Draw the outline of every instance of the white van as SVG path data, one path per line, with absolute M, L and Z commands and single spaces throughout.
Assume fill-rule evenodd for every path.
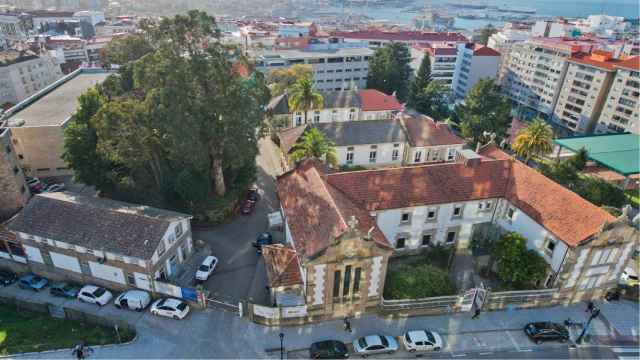
M 125 308 L 138 311 L 142 311 L 144 309 L 150 304 L 151 300 L 151 296 L 147 292 L 140 290 L 130 290 L 121 294 L 115 299 L 114 304 L 117 308 Z
M 215 256 L 207 256 L 196 272 L 195 277 L 197 280 L 206 281 L 213 272 L 217 264 L 218 260 Z

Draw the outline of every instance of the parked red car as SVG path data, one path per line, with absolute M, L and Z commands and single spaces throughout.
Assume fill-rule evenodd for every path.
M 243 215 L 247 215 L 252 213 L 254 209 L 258 199 L 258 193 L 256 188 L 252 188 L 248 190 L 247 195 L 245 199 L 241 208 L 241 212 Z

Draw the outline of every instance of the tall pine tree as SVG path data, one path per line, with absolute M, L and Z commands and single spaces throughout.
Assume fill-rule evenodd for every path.
M 388 94 L 395 93 L 397 98 L 401 101 L 406 101 L 408 94 L 408 85 L 410 76 L 412 71 L 410 65 L 411 57 L 407 45 L 402 43 L 389 43 L 376 50 L 373 57 L 369 60 L 369 73 L 367 81 L 367 87 L 371 89 L 376 89 Z
M 431 75 L 431 64 L 429 56 L 425 55 L 422 60 L 418 71 L 416 75 L 411 82 L 409 90 L 408 106 L 415 109 L 419 101 L 421 95 L 432 80 Z

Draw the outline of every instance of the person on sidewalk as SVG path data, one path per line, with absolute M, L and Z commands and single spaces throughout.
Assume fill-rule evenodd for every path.
M 346 317 L 344 319 L 344 325 L 345 331 L 349 332 L 350 334 L 352 331 L 351 324 L 349 319 L 350 318 Z
M 585 312 L 593 312 L 594 309 L 594 305 L 593 301 L 589 301 L 587 305 L 587 310 L 586 308 Z
M 84 345 L 82 344 L 77 344 L 73 350 L 72 353 L 78 360 L 83 359 L 84 359 Z
M 474 315 L 473 314 L 472 319 L 476 319 L 480 317 L 479 316 L 481 311 L 479 308 L 475 308 Z

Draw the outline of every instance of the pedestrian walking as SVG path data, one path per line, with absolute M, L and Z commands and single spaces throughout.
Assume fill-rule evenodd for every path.
M 479 317 L 481 310 L 478 308 L 476 308 L 474 312 L 474 316 L 473 314 L 472 319 L 477 319 Z
M 352 331 L 351 324 L 349 319 L 350 318 L 346 317 L 344 319 L 344 325 L 345 331 L 349 332 L 350 334 Z
M 586 308 L 585 312 L 593 312 L 594 309 L 594 305 L 593 301 L 589 301 L 587 305 L 587 310 Z
M 81 344 L 77 344 L 72 352 L 72 353 L 78 360 L 83 359 L 84 359 L 84 351 L 83 347 L 85 347 Z

